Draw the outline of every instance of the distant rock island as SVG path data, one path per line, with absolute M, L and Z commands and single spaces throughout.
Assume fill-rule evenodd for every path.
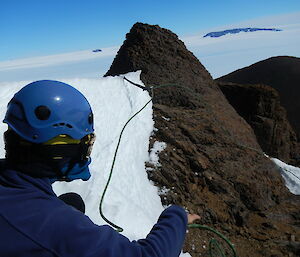
M 242 32 L 247 32 L 264 31 L 281 31 L 283 30 L 272 28 L 239 28 L 235 29 L 231 29 L 222 31 L 214 32 L 207 33 L 207 34 L 202 37 L 219 37 L 223 36 L 227 34 L 236 34 Z

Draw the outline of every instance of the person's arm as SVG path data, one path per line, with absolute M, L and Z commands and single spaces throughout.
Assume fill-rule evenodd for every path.
M 54 248 L 50 247 L 60 256 L 69 257 L 119 257 L 178 257 L 181 251 L 186 232 L 187 222 L 188 222 L 187 213 L 180 206 L 171 206 L 162 212 L 157 222 L 144 240 L 132 241 L 117 232 L 108 225 L 98 226 L 92 223 L 89 218 L 76 211 L 72 211 L 73 214 L 66 215 L 60 214 L 60 228 L 56 230 L 57 236 L 51 237 L 51 244 Z M 59 235 L 57 230 L 60 230 Z
M 145 239 L 140 240 L 137 242 L 140 246 L 142 254 L 142 256 L 172 257 L 176 257 L 180 254 L 183 244 L 186 232 L 187 226 L 188 221 L 187 214 L 181 207 L 177 206 L 171 206 L 162 212 L 158 220 L 157 224 L 155 224 L 151 231 Z

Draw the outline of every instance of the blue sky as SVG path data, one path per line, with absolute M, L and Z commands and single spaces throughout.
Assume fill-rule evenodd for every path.
M 300 0 L 254 0 L 250 1 L 238 0 L 180 0 L 165 1 L 149 0 L 120 0 L 101 1 L 91 0 L 0 0 L 0 33 L 1 37 L 0 50 L 0 61 L 36 56 L 113 46 L 122 44 L 126 34 L 135 22 L 143 22 L 151 24 L 156 24 L 171 30 L 179 35 L 193 34 L 199 31 L 255 18 L 300 11 Z

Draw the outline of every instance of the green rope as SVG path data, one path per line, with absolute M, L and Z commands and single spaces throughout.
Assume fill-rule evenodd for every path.
M 100 214 L 104 221 L 116 229 L 116 231 L 121 232 L 123 231 L 123 228 L 115 224 L 106 218 L 103 212 L 102 207 L 104 200 L 104 198 L 111 180 L 114 166 L 116 160 L 117 154 L 123 133 L 126 127 L 133 118 L 138 115 L 141 111 L 145 109 L 146 107 L 153 99 L 153 89 L 158 88 L 172 86 L 178 86 L 183 88 L 185 87 L 174 84 L 167 84 L 156 86 L 154 86 L 147 88 L 132 82 L 130 80 L 126 79 L 129 82 L 138 87 L 148 91 L 151 95 L 151 99 L 139 110 L 133 115 L 129 119 L 122 128 L 118 141 L 111 167 L 109 177 L 102 194 L 100 202 L 99 209 Z M 231 249 L 233 253 L 233 257 L 237 257 L 237 255 L 234 247 L 228 239 L 224 235 L 210 227 L 198 224 L 189 224 L 187 228 L 197 228 L 210 231 L 214 233 L 224 240 L 228 244 Z M 209 245 L 209 252 L 211 257 L 215 257 L 220 256 L 224 257 L 226 256 L 222 248 L 216 239 L 211 239 Z M 152 89 L 152 94 L 151 94 L 149 89 Z
M 198 228 L 200 229 L 209 231 L 217 235 L 225 241 L 232 251 L 232 255 L 233 257 L 237 257 L 237 254 L 235 249 L 233 245 L 223 234 L 216 230 L 210 227 L 198 224 L 190 224 L 189 223 L 188 228 Z M 211 257 L 216 256 L 220 256 L 224 257 L 226 256 L 223 249 L 222 248 L 217 240 L 213 238 L 213 239 L 210 240 L 209 247 L 209 252 Z
M 224 257 L 226 256 L 224 252 L 222 247 L 220 245 L 216 239 L 212 238 L 209 243 L 209 252 L 210 256 L 220 256 Z
M 103 203 L 106 192 L 112 177 L 113 170 L 115 163 L 117 154 L 122 136 L 124 131 L 126 127 L 132 119 L 142 111 L 152 100 L 151 98 L 141 109 L 132 116 L 130 118 L 125 124 L 122 129 L 120 134 L 115 152 L 112 164 L 110 171 L 109 177 L 103 192 L 100 202 L 99 208 L 100 216 L 109 224 L 113 227 L 119 232 L 122 232 L 123 230 L 124 229 L 120 227 L 109 220 L 107 219 L 103 213 L 102 208 Z

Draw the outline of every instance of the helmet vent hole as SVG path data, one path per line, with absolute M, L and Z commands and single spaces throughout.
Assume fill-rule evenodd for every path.
M 52 126 L 57 128 L 58 127 L 64 127 L 73 128 L 73 126 L 69 124 L 63 123 L 55 123 L 57 124 L 53 124 Z
M 88 117 L 88 120 L 89 124 L 93 124 L 93 113 L 90 113 Z
M 46 106 L 41 106 L 43 105 L 36 107 L 35 109 L 35 113 L 36 117 L 40 120 L 47 120 L 50 116 L 51 112 L 49 108 Z

